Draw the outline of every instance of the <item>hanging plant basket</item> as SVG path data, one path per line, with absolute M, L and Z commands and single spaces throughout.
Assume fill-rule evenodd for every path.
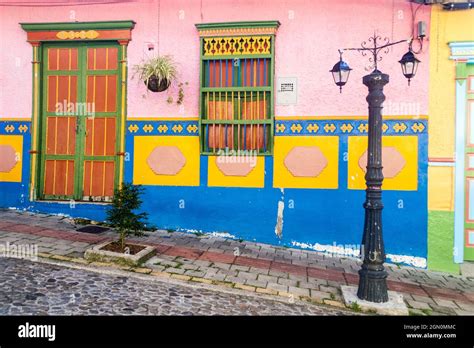
M 162 92 L 168 89 L 171 83 L 171 81 L 167 79 L 163 79 L 160 81 L 156 76 L 152 76 L 148 79 L 147 83 L 145 80 L 144 82 L 148 89 L 153 92 Z
M 149 90 L 153 92 L 161 92 L 167 90 L 177 75 L 177 69 L 176 64 L 171 56 L 165 55 L 167 56 L 161 56 L 149 59 L 141 63 L 134 66 L 134 76 L 137 75 L 140 80 L 142 80 Z

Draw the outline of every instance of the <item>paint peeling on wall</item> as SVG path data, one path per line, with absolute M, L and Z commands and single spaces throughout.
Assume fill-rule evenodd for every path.
M 360 254 L 360 250 L 358 248 L 354 248 L 349 246 L 339 245 L 333 244 L 335 245 L 325 245 L 317 243 L 313 244 L 294 241 L 290 242 L 294 246 L 299 247 L 303 249 L 309 249 L 314 250 L 320 252 L 328 253 L 346 256 L 351 257 L 356 257 L 358 258 Z
M 224 238 L 237 239 L 237 237 L 229 233 L 223 232 L 213 232 L 209 233 L 205 233 L 206 235 L 207 236 L 217 238 Z
M 175 231 L 179 232 L 195 234 L 204 234 L 204 238 L 221 238 L 234 239 L 234 240 L 238 239 L 236 236 L 231 234 L 227 232 L 206 232 L 202 230 L 195 229 L 191 229 L 179 228 Z
M 394 263 L 400 263 L 415 266 L 415 267 L 426 268 L 427 264 L 427 262 L 426 258 L 417 257 L 406 255 L 399 255 L 387 254 L 386 256 L 388 260 Z
M 278 205 L 277 218 L 277 222 L 275 228 L 275 233 L 279 239 L 282 237 L 283 221 L 284 202 L 279 200 Z
M 348 245 L 325 245 L 317 243 L 313 244 L 297 242 L 298 241 L 293 241 L 290 243 L 294 246 L 299 247 L 303 249 L 309 249 L 325 253 L 333 254 L 335 257 L 340 256 L 352 257 L 359 258 L 360 254 L 359 248 L 355 248 Z M 388 262 L 394 263 L 398 263 L 412 266 L 422 268 L 426 268 L 427 264 L 426 258 L 418 257 L 407 255 L 403 255 L 387 254 L 386 257 Z
M 282 238 L 283 222 L 284 201 L 284 189 L 282 188 L 280 189 L 282 194 L 281 199 L 278 203 L 277 216 L 277 220 L 275 228 L 275 233 L 277 237 L 281 239 Z

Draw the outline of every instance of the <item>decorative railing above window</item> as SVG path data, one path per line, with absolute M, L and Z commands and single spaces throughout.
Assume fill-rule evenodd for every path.
M 238 37 L 218 37 L 204 38 L 204 56 L 233 55 L 235 56 L 240 55 L 271 54 L 271 40 L 270 36 L 242 36 Z
M 266 22 L 219 23 L 197 25 L 201 39 L 200 119 L 201 149 L 203 154 L 218 154 L 224 151 L 248 151 L 259 154 L 271 154 L 273 146 L 273 128 L 274 108 L 273 97 L 274 53 L 275 32 L 279 25 L 276 21 Z

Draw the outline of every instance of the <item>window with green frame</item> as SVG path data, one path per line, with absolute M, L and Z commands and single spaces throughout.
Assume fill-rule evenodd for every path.
M 279 22 L 270 22 L 220 23 L 196 25 L 202 38 L 200 42 L 201 52 L 200 77 L 200 119 L 201 153 L 206 154 L 237 153 L 244 151 L 261 155 L 271 154 L 273 149 L 273 139 L 274 97 L 273 93 L 274 75 L 274 54 L 275 32 Z

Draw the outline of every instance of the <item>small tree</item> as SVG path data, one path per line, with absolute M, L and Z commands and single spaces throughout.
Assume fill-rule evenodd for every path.
M 147 213 L 136 213 L 142 203 L 140 197 L 143 192 L 143 188 L 140 186 L 135 186 L 130 183 L 123 183 L 121 187 L 115 191 L 111 206 L 107 212 L 107 219 L 112 226 L 117 229 L 122 252 L 125 250 L 125 238 L 130 235 L 134 235 L 139 236 L 143 234 L 142 230 L 146 228 L 146 219 L 148 215 Z

